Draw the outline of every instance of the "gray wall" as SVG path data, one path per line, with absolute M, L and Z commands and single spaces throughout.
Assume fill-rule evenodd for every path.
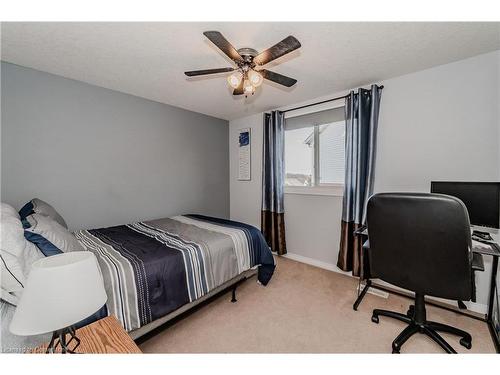
M 431 180 L 499 181 L 500 177 L 500 122 L 499 99 L 500 85 L 500 50 L 380 82 L 385 86 L 382 96 L 379 124 L 375 182 L 375 192 L 392 191 L 414 191 L 429 192 Z M 285 215 L 287 248 L 290 255 L 336 271 L 336 264 L 339 250 L 342 197 L 285 194 Z M 262 113 L 230 121 L 231 218 L 260 227 L 262 131 Z M 237 130 L 248 127 L 252 129 L 252 181 L 237 181 Z M 486 306 L 492 257 L 485 257 L 486 272 L 479 273 L 477 278 L 479 306 L 473 307 L 478 311 Z M 337 98 L 342 92 L 318 99 Z
M 229 217 L 229 196 L 228 125 L 227 121 L 34 70 L 2 62 L 1 79 L 1 200 L 17 208 L 30 199 L 38 197 L 54 205 L 72 229 L 101 227 L 192 212 L 224 217 Z

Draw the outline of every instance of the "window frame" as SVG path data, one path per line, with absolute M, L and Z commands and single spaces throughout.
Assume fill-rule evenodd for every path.
M 319 183 L 320 179 L 319 175 L 320 171 L 319 165 L 320 161 L 320 155 L 319 140 L 320 130 L 319 132 L 320 125 L 314 125 L 314 148 L 313 146 L 314 153 L 313 158 L 314 162 L 313 169 L 313 186 L 284 186 L 284 193 L 287 194 L 309 195 L 332 196 L 343 196 L 345 183 Z M 323 105 L 310 107 L 305 111 L 290 111 L 293 113 L 288 116 L 288 111 L 285 115 L 285 119 L 289 118 L 322 111 L 329 109 L 334 109 L 344 107 L 345 103 L 342 99 Z

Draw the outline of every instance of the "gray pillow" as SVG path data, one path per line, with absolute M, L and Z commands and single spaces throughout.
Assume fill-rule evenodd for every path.
M 25 236 L 27 240 L 35 243 L 45 256 L 52 255 L 46 252 L 48 251 L 54 250 L 54 247 L 62 252 L 81 251 L 85 250 L 74 235 L 56 221 L 46 216 L 39 214 L 33 214 L 25 218 L 30 227 L 25 229 Z
M 49 217 L 58 222 L 59 224 L 67 229 L 68 227 L 65 221 L 59 213 L 49 204 L 37 198 L 34 198 L 23 206 L 19 212 L 21 220 L 25 219 L 25 218 L 34 213 Z

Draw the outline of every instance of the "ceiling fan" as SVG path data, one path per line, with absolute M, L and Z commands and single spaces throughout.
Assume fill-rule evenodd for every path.
M 230 72 L 234 72 L 228 78 L 229 85 L 234 89 L 233 95 L 253 95 L 256 88 L 261 85 L 264 79 L 272 81 L 287 87 L 293 86 L 298 80 L 265 69 L 261 69 L 262 66 L 301 47 L 300 43 L 294 36 L 289 36 L 268 49 L 258 53 L 255 49 L 249 48 L 241 48 L 236 50 L 220 32 L 216 31 L 207 31 L 202 33 L 211 41 L 234 62 L 238 66 L 236 68 L 230 67 L 224 68 L 189 71 L 185 72 L 185 75 L 190 77 L 204 75 Z

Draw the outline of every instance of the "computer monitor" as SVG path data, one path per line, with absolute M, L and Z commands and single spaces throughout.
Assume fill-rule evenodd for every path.
M 467 182 L 431 181 L 431 192 L 449 195 L 459 198 L 466 205 L 469 215 L 470 221 L 472 225 L 500 229 L 500 182 Z

